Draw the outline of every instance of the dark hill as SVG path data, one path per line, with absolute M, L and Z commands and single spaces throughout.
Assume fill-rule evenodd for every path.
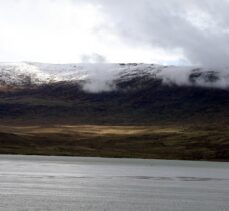
M 168 85 L 162 84 L 161 80 L 153 78 L 142 77 L 137 77 L 126 80 L 116 81 L 116 89 L 108 92 L 90 93 L 84 91 L 79 83 L 67 82 L 53 83 L 30 87 L 18 88 L 3 90 L 0 93 L 0 117 L 2 121 L 17 120 L 29 122 L 45 122 L 49 121 L 54 122 L 89 124 L 142 124 L 165 123 L 191 123 L 195 122 L 202 123 L 208 123 L 229 122 L 229 90 L 214 88 L 206 88 L 194 86 L 180 86 L 173 84 Z M 193 75 L 192 80 L 196 79 L 197 75 Z

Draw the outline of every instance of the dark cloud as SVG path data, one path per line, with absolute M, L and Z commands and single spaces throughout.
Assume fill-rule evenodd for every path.
M 153 47 L 160 47 L 167 51 L 172 51 L 175 49 L 179 49 L 190 63 L 195 64 L 213 66 L 229 66 L 229 12 L 229 1 L 227 0 L 173 0 L 120 0 L 96 0 L 92 1 L 88 0 L 88 3 L 100 5 L 102 12 L 108 17 L 107 22 L 113 26 L 114 32 L 118 34 L 124 40 L 130 45 L 141 46 L 149 45 Z

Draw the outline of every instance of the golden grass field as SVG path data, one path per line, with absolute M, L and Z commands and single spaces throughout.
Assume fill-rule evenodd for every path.
M 36 125 L 30 126 L 25 125 L 21 126 L 15 125 L 0 125 L 0 153 L 21 154 L 57 155 L 80 156 L 124 157 L 145 158 L 176 159 L 205 160 L 229 160 L 229 131 L 227 127 L 223 128 L 211 127 L 196 127 L 188 126 L 184 127 L 171 125 L 149 126 L 112 126 L 90 125 Z
M 182 132 L 182 128 L 173 127 L 175 128 L 169 127 L 171 128 L 167 127 L 147 126 L 110 126 L 90 125 L 54 125 L 50 126 L 0 126 L 0 132 L 4 132 L 18 134 L 36 135 L 37 134 L 54 134 L 58 133 L 65 134 L 70 134 L 75 135 L 79 134 L 83 136 L 103 136 L 112 135 L 116 136 L 131 135 L 137 135 L 161 133 L 178 133 Z

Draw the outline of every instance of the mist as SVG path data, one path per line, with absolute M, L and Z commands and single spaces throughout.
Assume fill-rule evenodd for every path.
M 114 90 L 116 87 L 114 81 L 117 78 L 120 71 L 117 64 L 109 64 L 98 63 L 94 64 L 84 64 L 84 67 L 88 74 L 84 83 L 83 84 L 83 90 L 87 92 L 95 93 L 102 92 L 106 92 Z

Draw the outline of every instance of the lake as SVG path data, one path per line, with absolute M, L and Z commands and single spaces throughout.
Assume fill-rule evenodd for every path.
M 0 210 L 7 211 L 11 210 L 30 211 L 50 210 L 77 211 L 85 210 L 100 211 L 134 211 L 132 210 L 141 211 L 180 211 L 204 211 L 229 210 L 229 163 L 210 162 L 178 161 L 154 160 L 130 159 L 92 158 L 72 157 L 36 156 L 4 155 L 0 155 Z

